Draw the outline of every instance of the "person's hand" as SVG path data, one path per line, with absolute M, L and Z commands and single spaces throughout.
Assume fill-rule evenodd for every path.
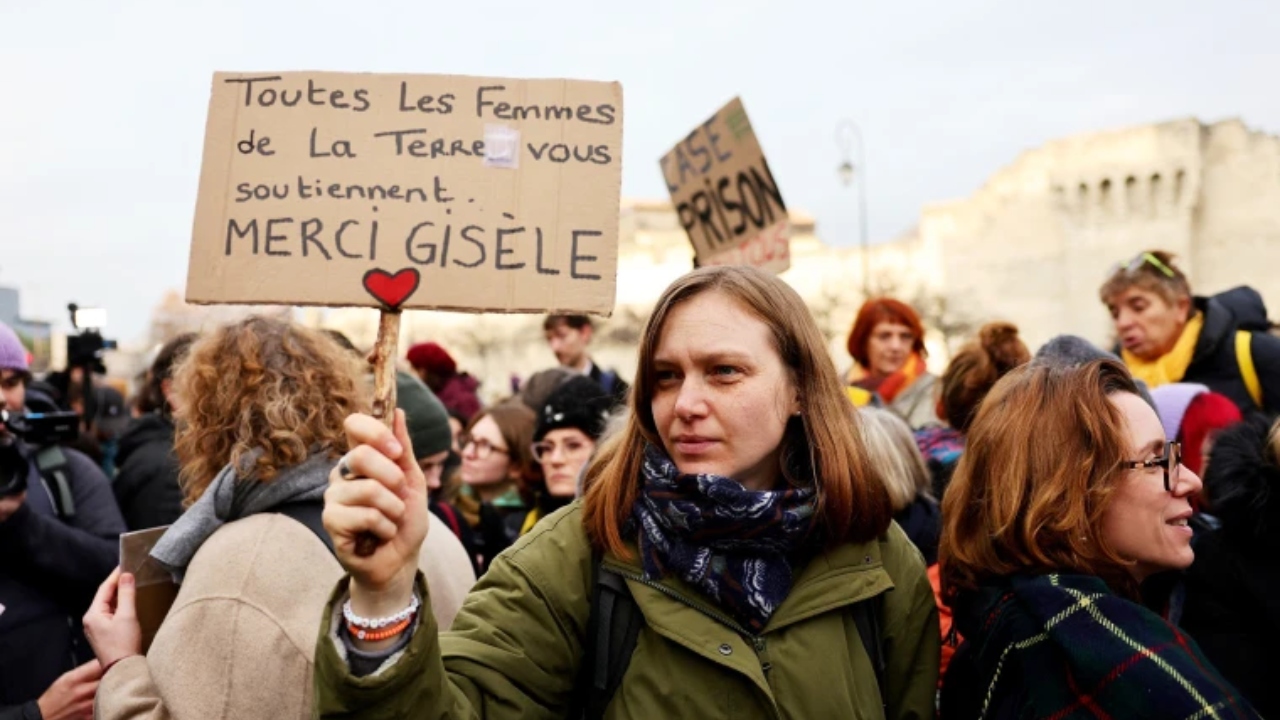
M 322 521 L 333 540 L 338 559 L 351 576 L 350 592 L 353 612 L 366 617 L 383 617 L 405 609 L 411 599 L 420 550 L 429 528 L 426 481 L 414 455 L 402 411 L 395 412 L 394 433 L 379 420 L 364 414 L 349 415 L 344 425 L 351 449 L 330 475 Z M 366 532 L 377 538 L 379 544 L 371 555 L 362 557 L 356 553 L 357 537 Z M 343 478 L 344 466 L 349 475 Z
M 142 640 L 141 628 L 136 613 L 134 576 L 117 568 L 100 586 L 83 621 L 85 634 L 103 668 L 107 668 L 120 659 L 141 654 Z
M 0 497 L 0 523 L 6 522 L 25 502 L 27 493 L 24 489 L 24 491 L 16 495 Z
M 63 674 L 38 698 L 37 703 L 43 720 L 92 720 L 94 699 L 102 673 L 102 666 L 96 659 L 88 662 Z

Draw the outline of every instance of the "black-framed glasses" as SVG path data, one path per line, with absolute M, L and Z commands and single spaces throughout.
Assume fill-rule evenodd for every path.
M 495 445 L 485 438 L 476 438 L 469 435 L 461 435 L 458 440 L 459 446 L 465 454 L 468 448 L 473 448 L 478 459 L 487 459 L 494 451 L 505 455 L 509 455 L 509 450 Z
M 1165 455 L 1146 461 L 1125 461 L 1122 466 L 1132 469 L 1146 469 L 1158 467 L 1163 468 L 1164 487 L 1167 492 L 1171 492 L 1178 482 L 1179 476 L 1178 470 L 1181 465 L 1181 443 L 1171 441 L 1166 444 Z
M 532 444 L 531 449 L 534 459 L 541 464 L 550 460 L 557 450 L 561 451 L 565 457 L 574 457 L 590 451 L 594 448 L 590 443 L 576 439 L 570 439 L 560 443 L 545 441 Z

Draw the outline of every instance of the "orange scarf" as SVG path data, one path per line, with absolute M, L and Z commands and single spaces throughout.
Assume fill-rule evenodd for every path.
M 925 360 L 917 353 L 912 353 L 902 367 L 890 375 L 877 377 L 869 374 L 862 378 L 851 383 L 855 387 L 877 393 L 885 404 L 890 404 L 903 391 L 909 387 L 921 376 L 925 374 L 927 370 Z

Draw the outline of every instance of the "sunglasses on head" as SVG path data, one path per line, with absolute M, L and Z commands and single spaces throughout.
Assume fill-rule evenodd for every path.
M 1151 252 L 1141 252 L 1126 263 L 1118 263 L 1113 266 L 1111 274 L 1115 274 L 1121 271 L 1132 274 L 1141 270 L 1144 265 L 1150 265 L 1156 270 L 1170 279 L 1176 278 L 1177 272 Z

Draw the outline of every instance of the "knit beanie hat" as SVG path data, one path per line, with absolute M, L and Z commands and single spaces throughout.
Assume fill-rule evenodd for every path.
M 0 321 L 0 369 L 20 371 L 24 373 L 29 373 L 28 352 L 12 329 Z
M 576 428 L 595 440 L 601 436 L 605 428 L 612 403 L 612 399 L 597 382 L 588 377 L 579 375 L 564 382 L 553 391 L 539 414 L 534 440 L 539 443 L 550 431 L 567 428 Z
M 456 362 L 446 350 L 438 344 L 433 342 L 426 342 L 413 345 L 407 353 L 407 359 L 413 368 L 424 369 L 435 374 L 447 376 L 454 374 L 457 368 Z
M 1192 401 L 1199 396 L 1210 391 L 1204 384 L 1190 383 L 1171 383 L 1153 389 L 1151 394 L 1156 403 L 1156 408 L 1167 439 L 1172 440 L 1177 439 L 1183 426 L 1183 419 Z
M 1113 353 L 1101 349 L 1079 336 L 1063 334 L 1051 339 L 1036 352 L 1033 362 L 1064 367 L 1076 367 L 1098 360 L 1106 359 L 1121 362 L 1121 358 Z M 1138 393 L 1153 408 L 1157 407 L 1149 389 L 1143 381 L 1134 378 Z
M 397 405 L 405 412 L 407 429 L 416 459 L 420 460 L 450 449 L 452 445 L 452 433 L 448 420 L 448 415 L 443 405 L 431 390 L 417 378 L 405 372 L 397 372 Z
M 1243 417 L 1237 406 L 1226 396 L 1210 391 L 1196 396 L 1188 406 L 1181 424 L 1182 464 L 1198 475 L 1203 472 L 1205 460 L 1203 452 L 1206 439 L 1213 437 L 1220 431 L 1242 421 Z

